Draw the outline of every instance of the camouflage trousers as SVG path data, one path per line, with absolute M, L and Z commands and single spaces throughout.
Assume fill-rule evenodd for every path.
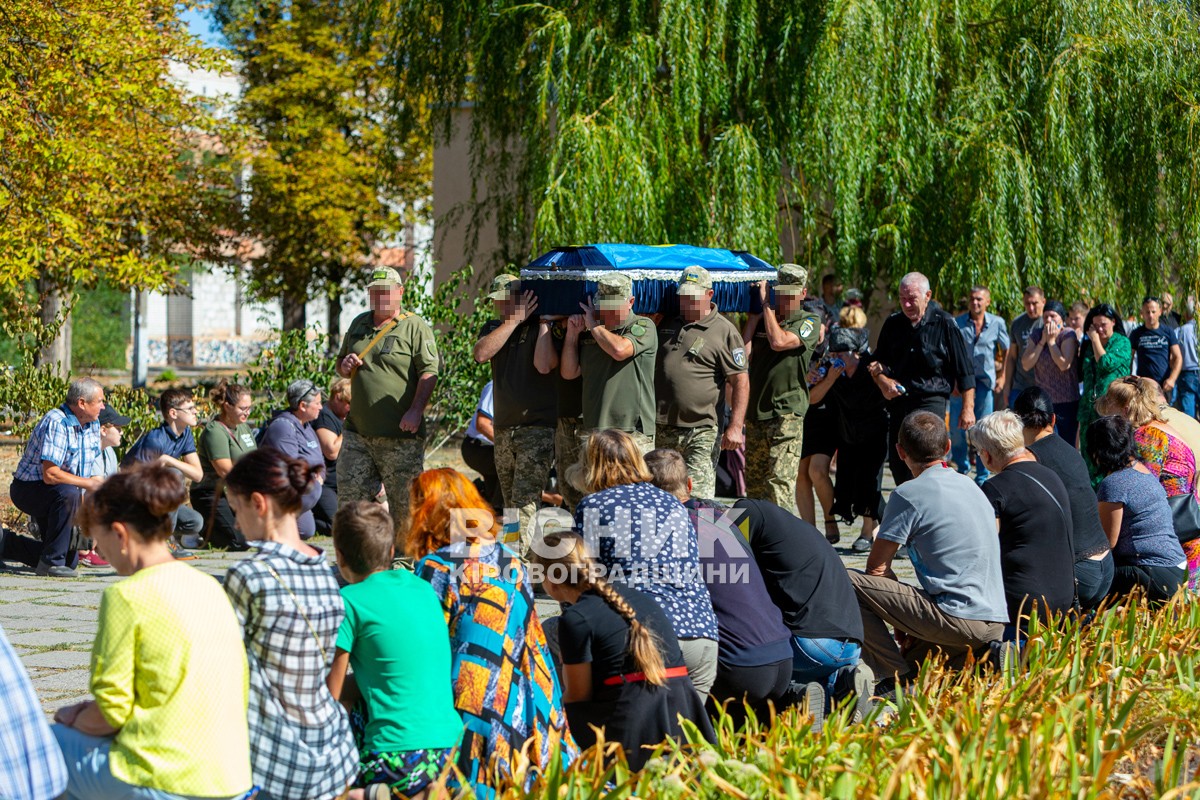
M 579 461 L 580 449 L 579 429 L 582 419 L 575 417 L 559 417 L 554 436 L 554 452 L 558 489 L 564 499 L 564 506 L 572 513 L 583 495 L 565 479 L 565 473 L 569 467 Z
M 424 438 L 367 437 L 345 430 L 337 465 L 339 507 L 358 500 L 370 501 L 376 498 L 381 482 L 386 492 L 389 508 L 398 536 L 407 528 L 411 482 L 424 471 Z M 398 539 L 397 550 L 402 549 Z
M 528 551 L 534 528 L 534 519 L 540 506 L 542 492 L 547 482 L 555 453 L 555 430 L 549 427 L 524 426 L 512 428 L 496 428 L 494 458 L 504 501 L 505 515 L 514 508 L 519 514 L 519 543 L 511 543 L 522 558 Z
M 656 447 L 677 450 L 685 459 L 688 475 L 692 481 L 692 496 L 707 499 L 713 499 L 715 494 L 715 463 L 718 455 L 717 444 L 717 425 L 689 428 L 659 424 L 656 429 Z
M 795 514 L 796 481 L 801 457 L 804 419 L 803 415 L 788 415 L 765 421 L 747 421 L 745 429 L 746 477 L 747 494 L 748 498 L 768 500 Z

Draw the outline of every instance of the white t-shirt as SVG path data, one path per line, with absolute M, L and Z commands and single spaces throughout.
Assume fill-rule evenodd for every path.
M 481 414 L 489 419 L 493 419 L 493 382 L 489 381 L 483 388 L 476 410 L 476 414 L 472 416 L 466 433 L 468 437 L 488 445 L 494 445 L 493 441 L 480 433 L 476 425 L 476 416 Z

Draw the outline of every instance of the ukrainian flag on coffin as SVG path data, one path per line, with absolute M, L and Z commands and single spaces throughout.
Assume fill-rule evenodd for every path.
M 596 292 L 596 280 L 605 273 L 616 270 L 628 275 L 633 280 L 634 312 L 644 314 L 658 313 L 671 314 L 678 310 L 676 285 L 682 271 L 689 266 L 699 266 L 709 271 L 713 281 L 714 299 L 721 311 L 761 311 L 760 304 L 752 286 L 757 281 L 773 282 L 777 276 L 775 267 L 746 252 L 681 245 L 593 244 L 582 246 L 556 248 L 539 257 L 520 271 L 522 290 L 532 290 L 538 298 L 538 314 L 580 314 L 579 304 Z

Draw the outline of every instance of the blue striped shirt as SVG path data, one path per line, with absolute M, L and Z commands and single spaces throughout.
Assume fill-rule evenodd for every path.
M 37 425 L 31 435 L 14 475 L 17 481 L 42 481 L 42 462 L 51 462 L 72 475 L 90 477 L 94 466 L 101 457 L 100 423 L 96 421 L 83 425 L 67 407 L 64 405 L 47 413 Z
M 50 729 L 25 669 L 0 627 L 0 797 L 27 800 L 48 800 L 59 797 L 66 789 L 68 778 L 65 761 Z

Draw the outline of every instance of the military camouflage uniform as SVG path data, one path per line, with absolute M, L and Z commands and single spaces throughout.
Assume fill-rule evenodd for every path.
M 787 415 L 762 422 L 748 420 L 745 429 L 746 480 L 747 496 L 756 499 L 766 499 L 795 514 L 795 491 L 803 439 L 804 417 L 800 415 Z
M 677 451 L 684 457 L 688 474 L 692 481 L 692 496 L 707 499 L 714 498 L 716 478 L 715 462 L 720 453 L 717 444 L 717 426 L 709 426 L 688 428 L 659 424 L 653 446 L 658 448 L 673 449 Z
M 353 431 L 345 430 L 338 460 L 338 506 L 353 502 L 374 500 L 381 482 L 386 492 L 389 509 L 398 533 L 407 527 L 411 483 L 424 469 L 424 438 L 398 438 L 378 436 L 364 437 Z
M 807 376 L 812 353 L 820 338 L 820 318 L 799 306 L 791 316 L 779 322 L 781 328 L 796 335 L 801 341 L 800 347 L 783 351 L 773 351 L 767 339 L 764 319 L 755 333 L 750 359 L 750 398 L 746 431 L 746 477 L 748 497 L 768 500 L 794 513 L 796 484 L 802 449 L 804 418 L 809 402 Z M 775 290 L 777 294 L 804 294 L 808 271 L 796 265 L 780 265 Z M 771 308 L 763 313 L 775 313 Z
M 707 298 L 713 283 L 709 272 L 698 265 L 684 268 L 677 282 L 677 294 L 689 302 L 707 304 L 707 311 L 698 319 L 689 323 L 682 314 L 665 320 L 659 325 L 655 383 L 657 408 L 656 446 L 674 449 L 684 455 L 694 497 L 712 499 L 715 495 L 718 424 L 717 409 L 725 384 L 748 371 L 742 335 Z M 739 426 L 743 420 L 733 420 Z
M 516 521 L 519 533 L 515 541 L 505 542 L 521 555 L 527 553 L 533 534 L 533 524 L 553 464 L 556 415 L 555 375 L 539 373 L 534 365 L 535 350 L 539 336 L 551 336 L 550 327 L 533 316 L 511 329 L 501 348 L 490 359 L 493 381 L 494 459 L 504 501 L 507 529 Z M 511 275 L 499 275 L 493 281 L 489 299 L 502 301 L 520 291 L 519 279 Z M 488 322 L 479 333 L 480 340 L 501 327 L 501 320 L 495 319 Z M 507 516 L 514 511 L 518 514 L 515 521 Z
M 376 328 L 370 310 L 353 319 L 345 335 L 337 359 L 339 363 L 351 351 L 364 360 L 351 376 L 352 396 L 337 467 L 339 506 L 348 502 L 374 499 L 381 481 L 387 493 L 389 508 L 398 533 L 407 523 L 410 483 L 424 469 L 425 419 L 414 434 L 399 428 L 401 418 L 412 407 L 422 375 L 437 375 L 440 361 L 433 332 L 428 323 L 411 312 L 401 309 L 395 319 Z M 399 275 L 392 269 L 378 269 L 373 275 L 375 281 L 369 285 L 400 285 Z
M 582 493 L 571 484 L 565 477 L 566 470 L 580 460 L 580 430 L 582 422 L 581 417 L 558 417 L 554 438 L 554 453 L 559 491 L 564 499 L 564 506 L 572 512 L 582 497 Z M 577 379 L 571 383 L 579 383 Z

